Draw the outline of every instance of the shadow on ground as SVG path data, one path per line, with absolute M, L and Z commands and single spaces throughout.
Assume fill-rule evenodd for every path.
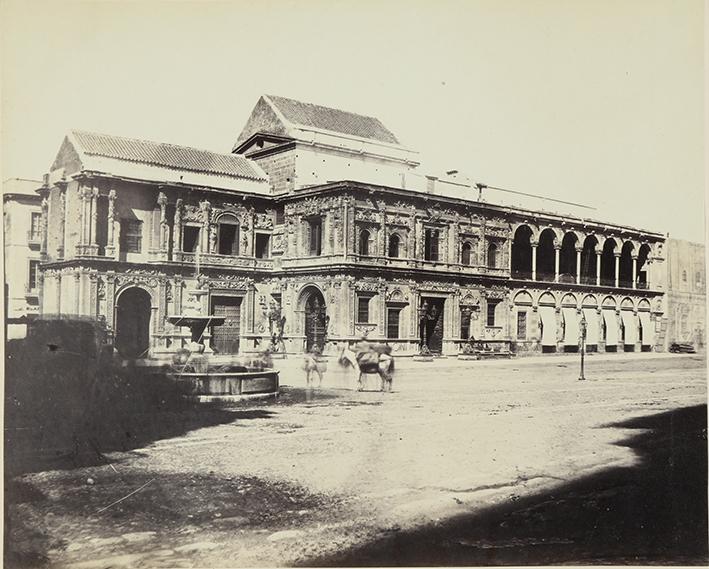
M 634 449 L 640 459 L 635 467 L 616 468 L 563 485 L 550 492 L 515 501 L 474 514 L 410 532 L 397 533 L 332 557 L 306 560 L 303 566 L 432 566 L 586 564 L 664 564 L 705 565 L 708 559 L 707 528 L 707 407 L 703 405 L 639 418 L 605 427 L 648 430 L 623 440 L 622 445 Z
M 125 554 L 127 550 L 149 554 L 153 550 L 179 547 L 194 541 L 193 533 L 206 530 L 219 534 L 226 540 L 247 529 L 272 531 L 297 529 L 299 524 L 308 522 L 324 510 L 335 511 L 340 503 L 335 497 L 315 493 L 295 484 L 250 476 L 221 477 L 214 474 L 204 475 L 181 473 L 153 473 L 135 469 L 114 471 L 104 468 L 92 471 L 92 484 L 87 484 L 86 471 L 76 470 L 35 475 L 33 484 L 15 478 L 9 488 L 17 496 L 6 520 L 5 567 L 18 568 L 45 566 L 50 563 L 50 554 L 56 559 L 68 554 L 84 560 L 98 559 Z

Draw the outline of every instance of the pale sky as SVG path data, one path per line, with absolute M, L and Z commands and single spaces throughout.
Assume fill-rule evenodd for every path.
M 2 177 L 40 178 L 49 168 L 67 130 L 75 128 L 228 152 L 260 95 L 268 93 L 376 116 L 406 145 L 421 152 L 422 160 L 435 168 L 460 170 L 487 184 L 597 206 L 601 217 L 699 242 L 704 242 L 704 8 L 702 0 L 661 1 L 643 0 L 337 1 L 128 2 L 2 1 Z

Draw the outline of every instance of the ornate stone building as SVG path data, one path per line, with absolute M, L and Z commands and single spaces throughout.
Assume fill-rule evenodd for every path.
M 660 234 L 592 220 L 576 215 L 502 204 L 481 186 L 460 179 L 453 171 L 446 178 L 420 175 L 417 154 L 403 146 L 378 119 L 276 97 L 262 96 L 229 155 L 176 146 L 74 131 L 66 137 L 41 191 L 46 201 L 41 302 L 43 314 L 73 314 L 105 319 L 120 352 L 131 357 L 173 350 L 189 341 L 189 332 L 177 325 L 182 314 L 223 316 L 225 323 L 205 329 L 204 339 L 217 352 L 262 350 L 268 343 L 274 321 L 285 316 L 284 343 L 289 353 L 364 336 L 387 341 L 400 353 L 416 353 L 423 340 L 434 353 L 457 354 L 472 336 L 494 348 L 523 352 L 576 351 L 581 319 L 587 323 L 589 349 L 603 351 L 652 350 L 662 346 L 664 236 Z

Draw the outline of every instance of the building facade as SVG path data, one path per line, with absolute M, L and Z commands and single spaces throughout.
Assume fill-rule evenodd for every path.
M 42 181 L 14 178 L 3 181 L 3 213 L 5 278 L 6 338 L 17 339 L 26 336 L 27 321 L 39 315 L 39 281 L 40 247 L 42 235 L 42 219 L 41 198 L 36 192 Z
M 665 335 L 667 342 L 691 343 L 698 348 L 704 348 L 706 341 L 706 292 L 705 249 L 704 245 L 676 239 L 668 239 L 666 243 L 667 285 L 666 289 L 668 330 Z
M 417 154 L 401 145 L 395 136 L 377 119 L 277 97 L 261 97 L 229 155 L 170 145 L 75 131 L 67 135 L 43 185 L 43 216 L 41 304 L 44 315 L 81 315 L 105 320 L 121 355 L 136 357 L 172 351 L 191 342 L 190 332 L 179 324 L 188 315 L 217 316 L 220 324 L 207 327 L 202 336 L 208 348 L 223 354 L 265 349 L 274 330 L 274 322 L 283 322 L 284 348 L 295 353 L 318 346 L 328 352 L 338 343 L 365 336 L 390 343 L 397 354 L 416 354 L 424 343 L 433 353 L 458 354 L 472 337 L 493 349 L 521 353 L 577 351 L 582 320 L 587 328 L 587 349 L 601 351 L 648 351 L 665 345 L 665 237 L 661 234 L 593 220 L 578 214 L 506 204 L 479 185 L 460 178 L 455 171 L 439 177 L 421 175 Z

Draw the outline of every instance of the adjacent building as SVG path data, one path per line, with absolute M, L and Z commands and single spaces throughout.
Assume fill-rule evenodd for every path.
M 41 198 L 35 191 L 41 186 L 41 181 L 15 178 L 3 181 L 3 221 L 4 239 L 6 338 L 11 339 L 23 338 L 26 334 L 27 321 L 35 317 L 39 312 L 39 280 L 40 246 L 42 235 L 42 219 Z
M 221 154 L 172 145 L 78 131 L 68 133 L 43 183 L 41 313 L 88 316 L 105 320 L 120 354 L 133 357 L 175 350 L 191 341 L 189 330 L 179 326 L 181 315 L 219 315 L 219 325 L 208 326 L 202 337 L 209 349 L 222 353 L 260 350 L 268 344 L 274 321 L 285 317 L 284 342 L 289 353 L 320 347 L 330 351 L 336 343 L 364 336 L 389 342 L 399 354 L 417 353 L 423 344 L 433 352 L 457 355 L 472 338 L 493 349 L 524 353 L 578 351 L 581 326 L 585 327 L 587 349 L 608 352 L 662 350 L 668 335 L 665 310 L 666 243 L 663 234 L 596 220 L 583 207 L 552 200 L 533 199 L 500 192 L 471 181 L 453 171 L 437 176 L 422 174 L 417 153 L 403 145 L 378 119 L 278 97 L 262 96 L 228 154 Z
M 666 239 L 667 288 L 666 292 L 667 308 L 667 330 L 665 336 L 668 343 L 691 343 L 698 348 L 704 348 L 706 341 L 706 292 L 705 249 L 704 245 L 676 239 Z

